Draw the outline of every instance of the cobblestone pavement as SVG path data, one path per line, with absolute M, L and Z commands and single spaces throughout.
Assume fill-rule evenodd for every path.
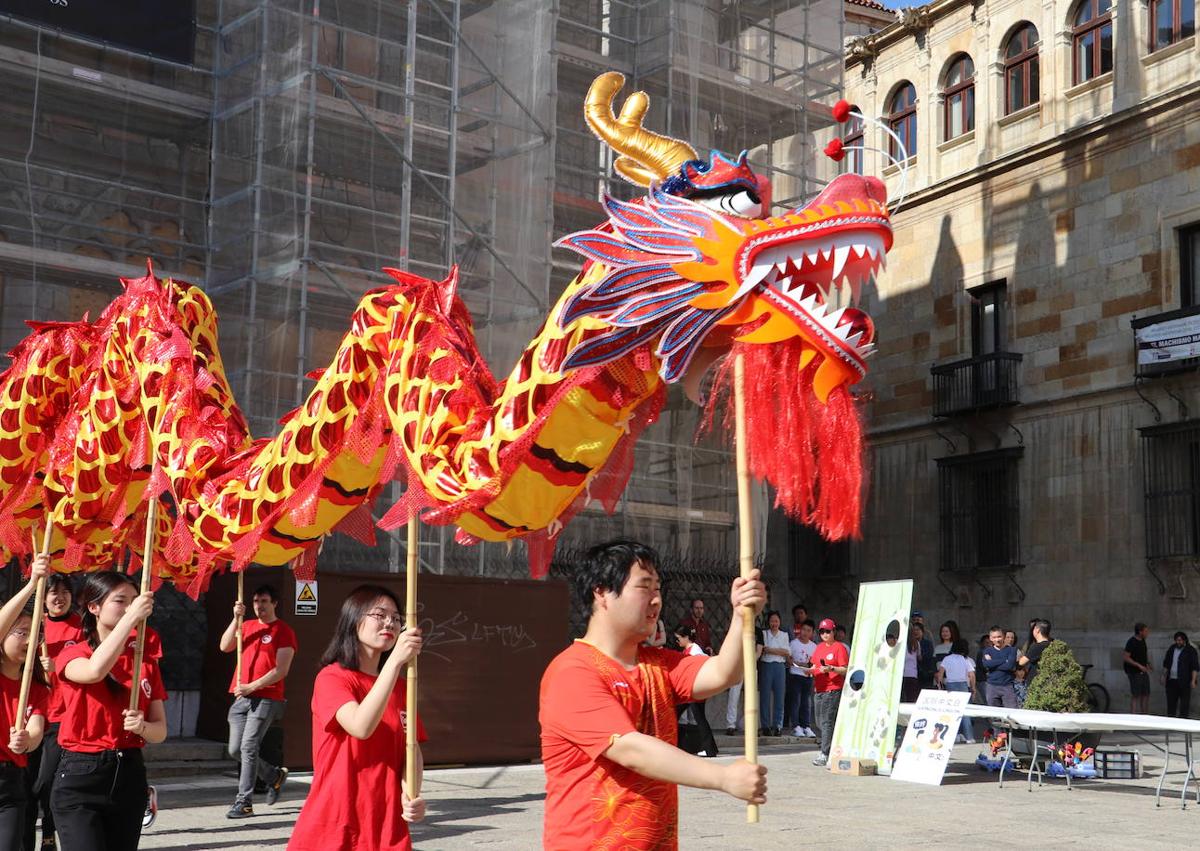
M 818 847 L 822 849 L 1030 848 L 1031 843 L 1055 848 L 1130 849 L 1194 846 L 1200 830 L 1200 808 L 1194 797 L 1186 812 L 1179 808 L 1184 766 L 1181 746 L 1176 746 L 1161 808 L 1155 806 L 1154 789 L 1162 759 L 1155 745 L 1131 741 L 1128 745 L 1142 752 L 1151 775 L 1136 781 L 1078 781 L 1070 792 L 1060 779 L 1028 792 L 1023 775 L 998 788 L 995 775 L 979 771 L 972 762 L 979 746 L 958 745 L 942 787 L 924 787 L 880 777 L 840 777 L 811 765 L 812 745 L 765 746 L 761 761 L 769 767 L 769 798 L 758 825 L 746 825 L 744 805 L 718 793 L 681 789 L 681 848 L 728 851 Z M 417 849 L 539 849 L 544 775 L 538 765 L 430 770 L 426 775 L 430 813 L 413 833 Z M 161 810 L 157 824 L 143 836 L 143 849 L 240 849 L 285 847 L 310 778 L 300 774 L 275 807 L 258 804 L 256 817 L 243 821 L 225 820 L 234 785 L 233 777 L 160 784 Z

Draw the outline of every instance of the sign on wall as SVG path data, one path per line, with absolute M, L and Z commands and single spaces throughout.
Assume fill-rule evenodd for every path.
M 294 611 L 296 615 L 316 615 L 318 611 L 318 585 L 316 580 L 296 580 L 295 601 Z
M 1166 320 L 1135 329 L 1138 366 L 1161 364 L 1200 356 L 1200 314 Z
M 103 0 L 0 0 L 0 12 L 73 33 L 103 43 L 111 44 L 185 64 L 193 63 L 195 35 L 195 0 Z

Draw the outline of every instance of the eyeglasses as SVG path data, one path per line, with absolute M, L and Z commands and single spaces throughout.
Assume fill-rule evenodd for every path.
M 404 618 L 399 612 L 392 614 L 374 611 L 372 612 L 367 612 L 366 616 L 371 617 L 383 627 L 392 626 L 399 626 L 403 624 Z
M 835 631 L 834 630 L 828 629 L 821 629 L 817 631 L 821 634 L 831 634 Z

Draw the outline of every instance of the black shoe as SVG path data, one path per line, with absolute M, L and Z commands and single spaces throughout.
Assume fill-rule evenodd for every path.
M 228 819 L 241 819 L 251 817 L 255 814 L 250 801 L 237 800 L 232 806 L 226 815 Z
M 736 727 L 727 727 L 725 732 L 727 736 L 734 736 L 736 733 Z
M 275 778 L 268 788 L 266 794 L 266 803 L 270 806 L 276 803 L 280 795 L 280 791 L 287 779 L 289 773 L 287 768 L 281 767 L 277 769 Z

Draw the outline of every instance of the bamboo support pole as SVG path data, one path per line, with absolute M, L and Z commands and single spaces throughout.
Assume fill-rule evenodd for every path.
M 35 664 L 40 664 L 38 657 L 38 649 L 43 616 L 47 579 L 43 577 L 37 581 L 32 619 L 16 715 L 13 720 L 14 728 L 23 729 L 25 717 Z M 47 517 L 46 527 L 38 554 L 47 554 L 50 550 L 53 527 L 49 517 Z
M 746 442 L 746 416 L 744 392 L 744 363 L 741 355 L 735 355 L 734 368 L 735 402 L 735 442 L 739 527 L 739 565 L 741 578 L 749 578 L 754 566 L 754 549 L 751 483 Z M 759 701 L 756 664 L 755 613 L 752 606 L 743 606 L 742 613 L 743 675 L 745 759 L 755 765 L 758 761 Z M 753 824 L 759 822 L 759 807 L 755 804 L 747 804 L 747 822 Z
M 243 653 L 243 630 L 244 616 L 240 614 L 237 618 L 236 641 L 236 658 L 235 687 L 241 685 L 241 677 Z M 244 605 L 244 572 L 240 571 L 237 574 L 237 603 Z
M 140 591 L 143 595 L 149 592 L 151 579 L 158 499 L 151 500 L 147 510 Z M 138 710 L 142 662 L 144 658 L 146 626 L 146 622 L 142 621 L 137 628 L 131 677 L 130 710 Z
M 406 666 L 406 746 L 405 779 L 408 784 L 410 798 L 420 797 L 420 781 L 416 774 L 417 734 L 417 660 L 415 656 Z M 414 516 L 408 522 L 406 576 L 406 629 L 417 629 L 417 584 L 419 565 L 419 519 Z

